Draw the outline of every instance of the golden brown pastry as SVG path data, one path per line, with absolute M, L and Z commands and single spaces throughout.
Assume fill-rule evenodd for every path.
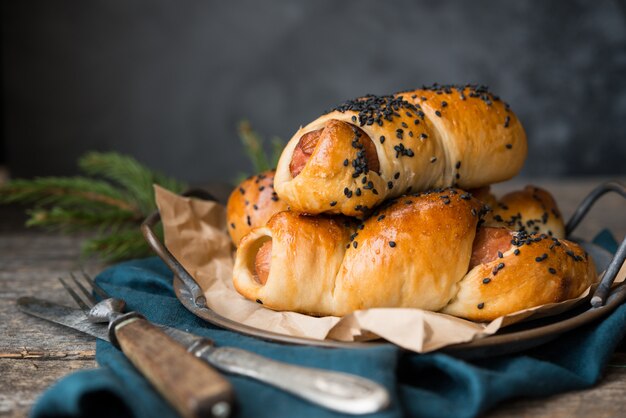
M 311 214 L 328 213 L 362 217 L 370 210 L 385 200 L 410 192 L 454 185 L 463 188 L 476 188 L 511 178 L 521 170 L 527 151 L 526 137 L 520 122 L 506 104 L 482 87 L 472 86 L 435 86 L 388 96 L 367 96 L 344 103 L 297 131 L 283 151 L 277 169 L 275 184 L 277 194 L 288 203 L 292 210 Z
M 549 192 L 543 189 L 530 185 L 521 190 L 512 192 L 505 195 L 495 204 L 491 204 L 492 210 L 485 218 L 485 226 L 506 227 L 515 230 L 541 234 L 561 238 L 565 236 L 565 227 L 563 218 L 554 199 Z
M 241 238 L 251 231 L 254 227 L 264 226 L 271 217 L 276 213 L 282 211 L 287 210 L 287 204 L 279 198 L 274 190 L 274 170 L 269 170 L 255 176 L 251 176 L 234 189 L 229 198 L 227 204 L 227 217 L 228 231 L 236 247 L 239 243 Z
M 377 307 L 404 307 L 438 310 L 444 307 L 456 293 L 456 284 L 467 273 L 475 232 L 483 206 L 468 193 L 455 189 L 402 197 L 380 209 L 361 224 L 341 219 L 320 216 L 314 217 L 299 215 L 292 212 L 281 212 L 274 216 L 265 227 L 256 228 L 241 241 L 234 266 L 234 285 L 239 293 L 272 309 L 294 311 L 319 315 L 344 315 L 356 310 Z
M 584 250 L 572 242 L 549 237 L 545 234 L 528 234 L 524 231 L 515 232 L 505 228 L 495 228 L 486 227 L 480 228 L 474 247 L 470 270 L 460 282 L 458 292 L 452 300 L 441 312 L 475 321 L 488 321 L 510 313 L 540 305 L 559 302 L 579 296 L 584 290 L 597 280 L 594 263 Z

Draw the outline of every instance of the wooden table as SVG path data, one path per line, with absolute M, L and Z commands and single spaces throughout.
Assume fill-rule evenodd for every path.
M 60 378 L 76 370 L 96 367 L 94 339 L 81 333 L 22 314 L 16 308 L 15 301 L 19 296 L 34 295 L 57 302 L 70 303 L 57 278 L 79 268 L 81 264 L 79 247 L 82 237 L 69 237 L 22 228 L 24 216 L 14 208 L 0 206 L 0 350 L 0 416 L 25 416 L 41 392 Z M 489 412 L 488 417 L 514 417 L 523 416 L 556 417 L 622 417 L 626 408 L 626 345 L 622 344 L 612 359 L 601 382 L 592 389 L 538 399 L 522 399 L 507 401 Z M 577 236 L 592 237 L 600 228 L 609 227 L 621 240 L 626 234 L 626 202 L 617 196 L 606 196 L 590 214 L 588 219 L 577 230 Z M 567 219 L 584 195 L 605 179 L 580 179 L 567 181 L 537 180 L 532 183 L 546 188 L 554 194 Z M 95 273 L 105 267 L 95 261 L 89 261 L 83 264 L 89 272 Z M 496 187 L 499 192 L 521 185 L 517 182 Z M 626 184 L 626 178 L 621 178 L 622 183 Z

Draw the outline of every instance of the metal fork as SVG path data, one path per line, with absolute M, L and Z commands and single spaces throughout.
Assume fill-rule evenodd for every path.
M 185 418 L 208 417 L 224 418 L 230 415 L 234 398 L 233 389 L 229 382 L 208 364 L 195 356 L 165 333 L 162 329 L 147 320 L 137 312 L 122 313 L 126 303 L 123 300 L 111 297 L 83 271 L 83 277 L 88 285 L 102 300 L 98 302 L 89 290 L 70 272 L 70 278 L 83 297 L 62 278 L 58 278 L 65 289 L 86 314 L 90 322 L 108 322 L 108 338 L 116 347 L 120 348 L 137 369 L 147 378 L 161 395 Z
M 124 300 L 111 297 L 83 270 L 81 272 L 84 279 L 93 290 L 102 300 L 98 302 L 95 298 L 76 277 L 71 271 L 70 276 L 75 285 L 82 293 L 85 299 L 81 298 L 63 278 L 58 278 L 65 289 L 79 306 L 85 311 L 90 322 L 95 323 L 111 322 L 117 317 L 122 314 L 126 305 Z

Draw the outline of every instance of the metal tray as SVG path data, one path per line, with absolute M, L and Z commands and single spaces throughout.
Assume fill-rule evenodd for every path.
M 541 345 L 556 338 L 563 333 L 593 322 L 608 315 L 626 300 L 626 284 L 610 288 L 626 257 L 626 237 L 622 242 L 614 256 L 595 244 L 575 239 L 571 234 L 599 198 L 607 192 L 617 193 L 626 199 L 626 186 L 612 181 L 601 184 L 583 200 L 566 225 L 566 234 L 568 238 L 581 244 L 594 260 L 599 271 L 607 270 L 605 276 L 593 296 L 590 304 L 584 303 L 573 309 L 558 315 L 519 323 L 499 330 L 496 334 L 469 342 L 445 347 L 437 351 L 461 358 L 481 358 L 517 352 Z M 332 348 L 365 348 L 389 343 L 381 340 L 370 342 L 344 342 L 296 337 L 267 331 L 242 324 L 223 317 L 207 307 L 202 291 L 193 278 L 159 240 L 155 234 L 153 229 L 160 220 L 159 212 L 155 212 L 144 221 L 141 228 L 145 238 L 158 256 L 164 261 L 174 274 L 174 289 L 177 297 L 185 307 L 195 315 L 217 326 L 261 339 L 290 344 L 316 346 Z M 209 200 L 216 200 L 208 193 L 201 190 L 191 190 L 183 195 Z

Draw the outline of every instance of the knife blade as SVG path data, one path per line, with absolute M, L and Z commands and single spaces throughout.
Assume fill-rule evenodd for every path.
M 356 375 L 293 365 L 269 359 L 245 350 L 231 347 L 215 347 L 213 341 L 204 337 L 163 325 L 154 324 L 193 354 L 219 370 L 229 373 L 249 377 L 271 385 L 311 402 L 335 411 L 351 414 L 365 414 L 379 411 L 389 406 L 389 394 L 385 388 L 373 381 Z M 107 325 L 90 323 L 83 311 L 32 297 L 23 297 L 17 300 L 18 308 L 24 313 L 75 329 L 105 341 L 109 341 Z

